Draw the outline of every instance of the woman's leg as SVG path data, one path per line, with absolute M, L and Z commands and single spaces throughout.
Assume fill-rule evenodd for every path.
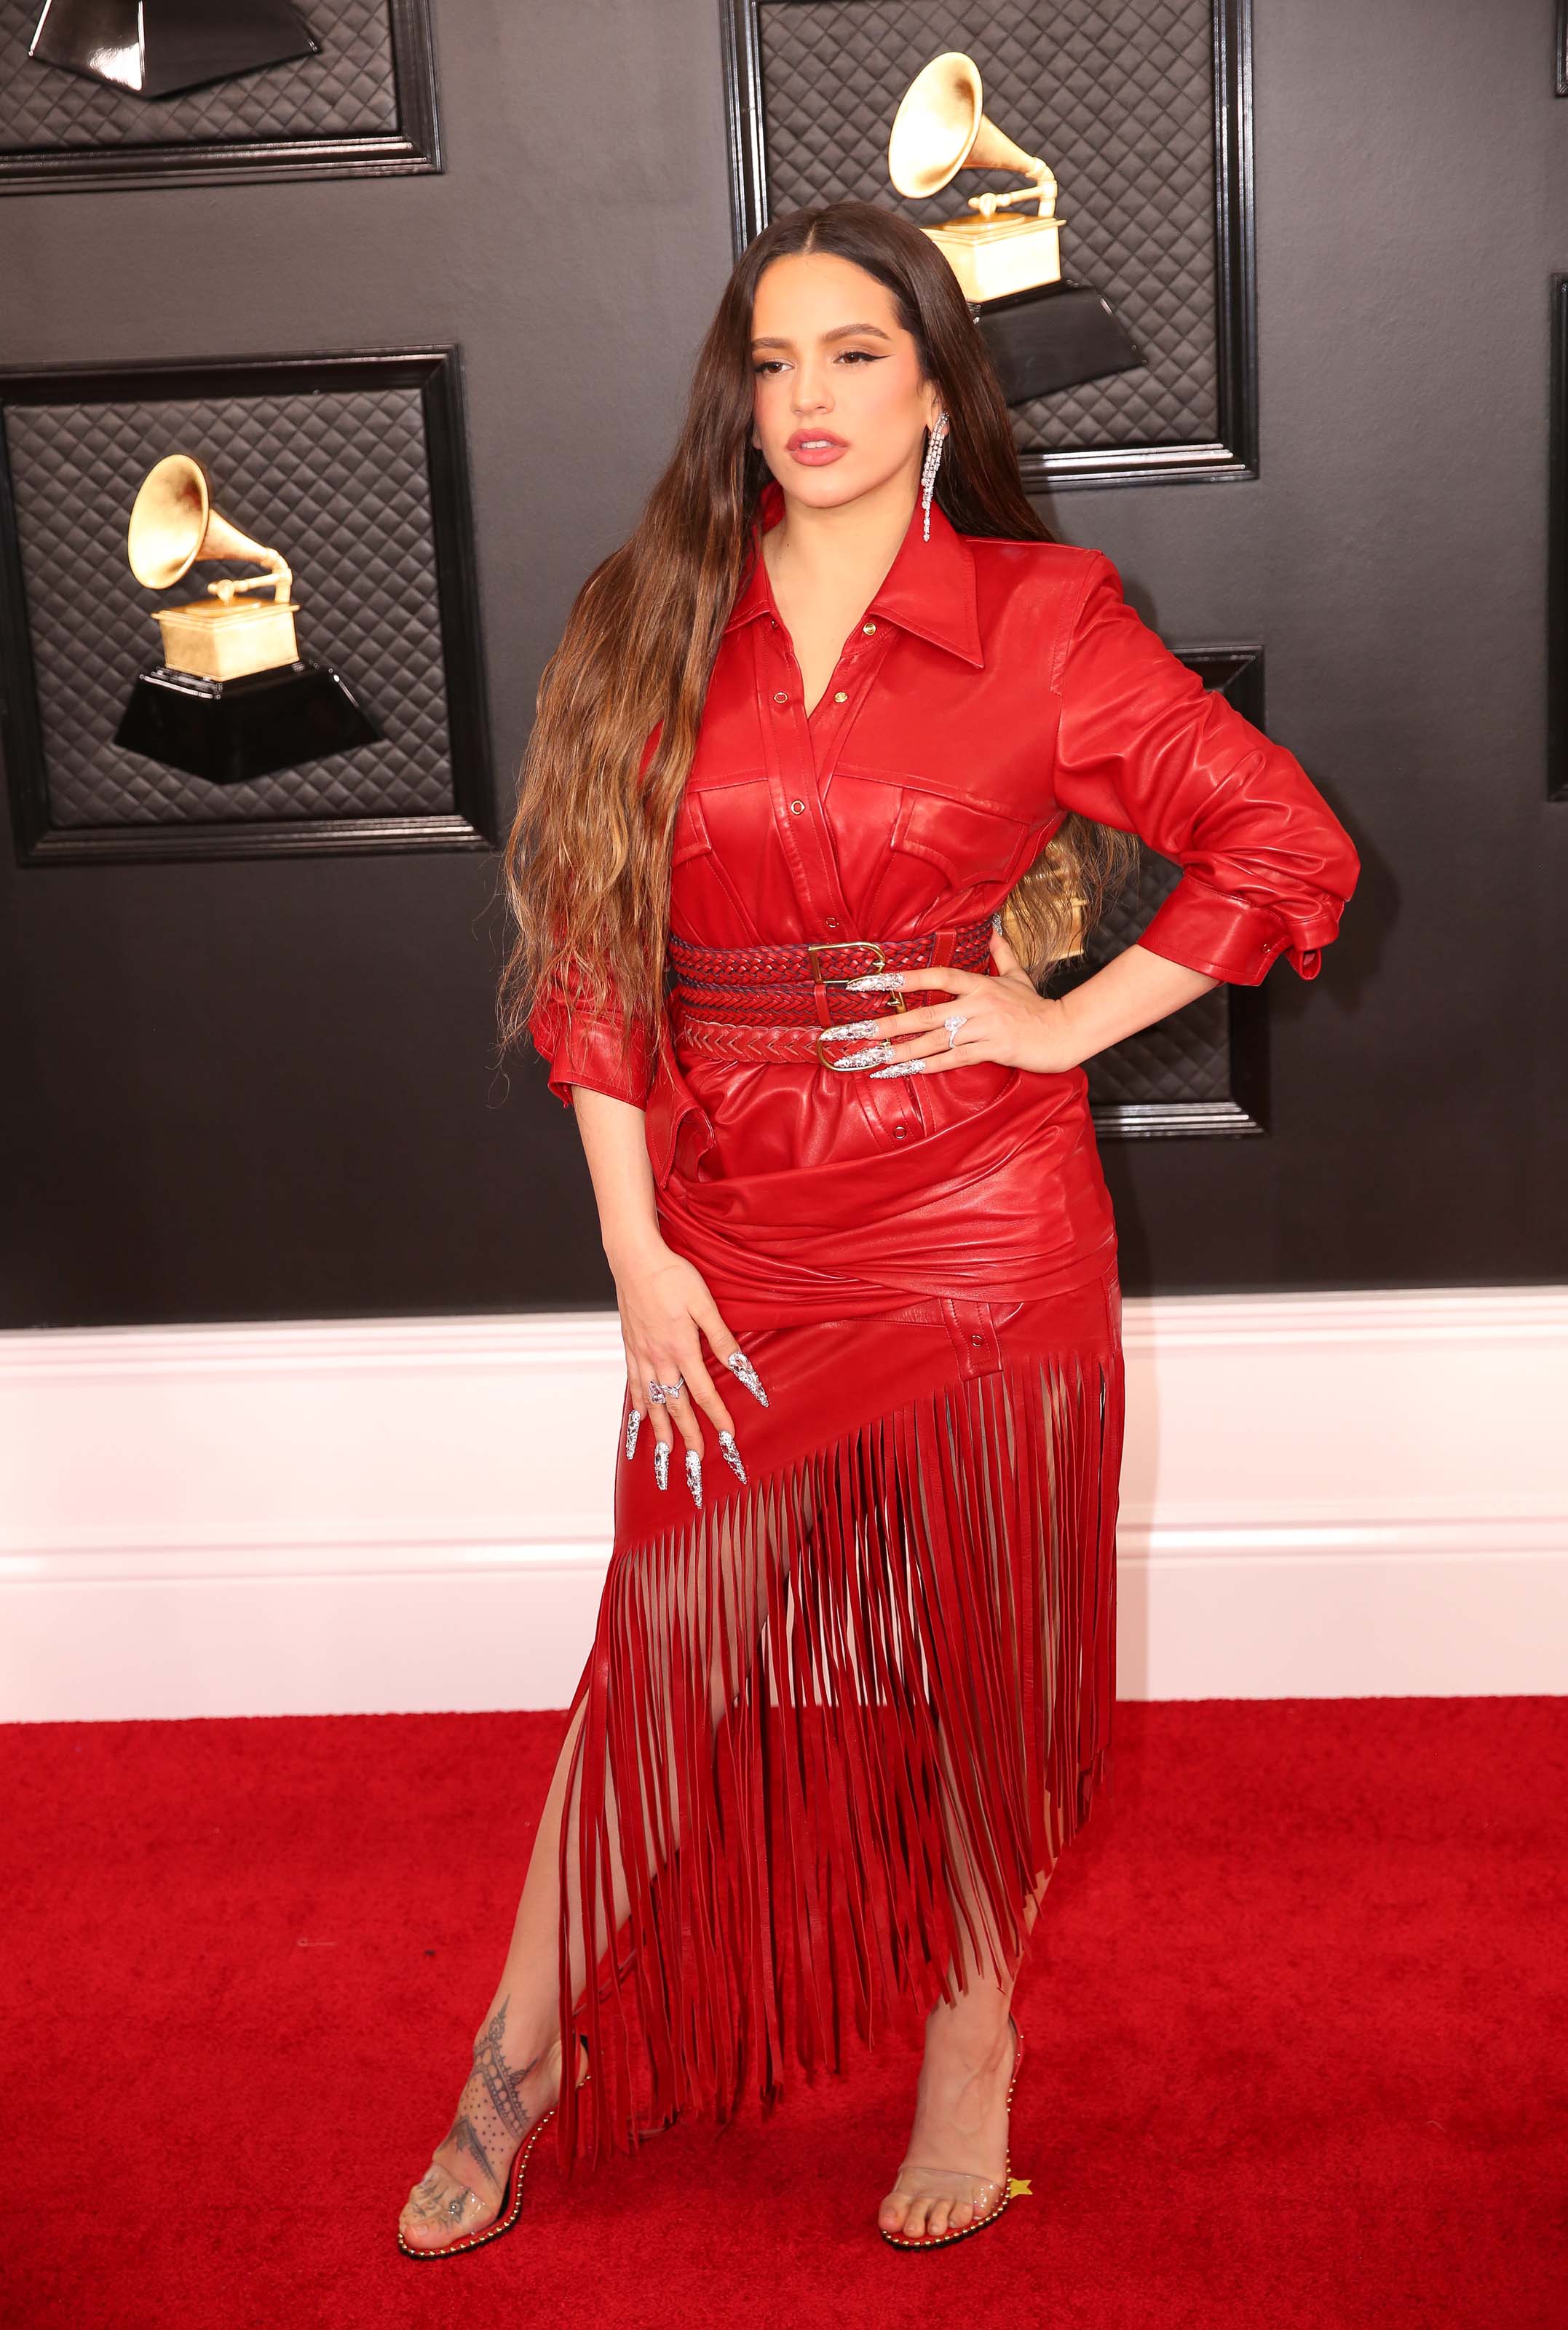
M 562 1915 L 559 1877 L 559 1840 L 563 1815 L 568 1821 L 569 1869 L 576 1871 L 581 1786 L 572 1783 L 573 1755 L 589 1702 L 585 1692 L 569 1724 L 535 1835 L 505 1965 L 474 2045 L 473 2062 L 451 2126 L 402 2211 L 400 2226 L 410 2245 L 435 2249 L 481 2229 L 496 2217 L 512 2160 L 532 2125 L 556 2100 L 562 2078 L 558 1961 Z M 711 1554 L 676 1580 L 665 1580 L 668 1622 L 687 1646 L 700 1643 L 708 1661 L 710 1713 L 715 1725 L 750 1686 L 762 1643 L 768 1603 L 763 1566 L 754 1553 L 736 1553 L 731 1530 L 716 1516 Z M 620 1936 L 630 1909 L 613 1779 L 605 1776 L 612 1899 L 599 1928 Z M 672 1794 L 665 1839 L 651 1806 L 643 1806 L 647 1865 L 659 1867 L 678 1844 L 678 1811 Z M 573 1893 L 567 1905 L 569 1970 L 574 2003 L 588 1982 L 581 1909 Z M 666 1763 L 673 1767 L 675 1753 L 671 1692 L 665 1689 Z
M 505 1966 L 474 2045 L 473 2061 L 451 2126 L 402 2212 L 399 2226 L 411 2246 L 436 2248 L 480 2229 L 496 2215 L 512 2160 L 531 2125 L 556 2100 L 561 2075 L 557 1975 L 559 1918 L 558 1842 L 572 1753 L 586 1708 L 584 1700 L 572 1718 L 552 1779 L 533 1847 Z
M 941 1796 L 949 1877 L 960 1936 L 953 1966 L 966 1976 L 951 2004 L 940 1999 L 928 2016 L 912 2129 L 899 2174 L 878 2212 L 878 2227 L 911 2236 L 956 2231 L 994 2206 L 1007 2155 L 1007 2091 L 1013 2070 L 1014 2042 L 1009 2025 L 1010 2003 L 1023 1952 L 1009 1953 L 1005 1937 L 993 1932 L 975 1839 L 958 1806 L 966 1799 L 954 1784 L 944 1739 L 945 1783 Z M 1021 1909 L 1025 1939 L 1032 1931 L 1052 1871 L 1040 1871 Z
M 1119 1282 L 1113 1264 L 1094 1288 L 1025 1309 L 1012 1331 L 1042 1355 L 1041 1407 L 1021 1407 L 979 1470 L 993 1492 L 973 1509 L 989 1527 L 980 1595 L 996 1615 L 994 1647 L 1005 1677 L 1022 1689 L 1031 1676 L 1041 1694 L 1068 1688 L 1085 1696 L 1069 1710 L 1074 1717 L 1091 1711 L 1093 1691 L 1113 1694 L 1109 1646 L 1113 1643 L 1114 1526 L 1121 1437 Z M 912 2235 L 959 2231 L 994 2206 L 1006 2154 L 1006 2098 L 1015 2054 L 1008 2020 L 1013 1989 L 1053 1869 L 1037 1869 L 1020 1906 L 1021 1936 L 995 1935 L 989 1927 L 1016 1866 L 992 1832 L 984 1781 L 960 1741 L 965 1786 L 955 1773 L 952 1741 L 942 1738 L 940 1792 L 950 1893 L 960 1936 L 954 1962 L 967 1978 L 950 2005 L 940 2000 L 929 2014 L 913 2126 L 901 2173 L 878 2212 L 882 2228 Z M 1020 1596 L 1012 1582 L 1012 1557 L 1020 1552 L 1040 1564 L 1034 1596 Z M 1052 1645 L 1019 1628 L 1019 1613 L 1029 1608 L 1052 1634 Z M 1083 1776 L 1064 1760 L 1053 1785 L 1082 1787 Z M 1052 1829 L 1059 1840 L 1066 1808 L 1059 1804 Z M 1092 1584 L 1098 1600 L 1092 1621 L 1085 1588 Z

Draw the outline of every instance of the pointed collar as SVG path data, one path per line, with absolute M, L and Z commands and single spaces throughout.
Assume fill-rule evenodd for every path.
M 906 535 L 884 579 L 864 611 L 867 617 L 879 616 L 979 667 L 985 666 L 978 627 L 974 555 L 967 537 L 956 529 L 933 497 L 929 541 L 922 536 L 923 511 L 917 498 Z M 783 491 L 776 479 L 769 478 L 763 485 L 751 539 L 755 554 L 725 627 L 726 633 L 762 613 L 778 613 L 760 549 L 760 536 L 783 516 Z

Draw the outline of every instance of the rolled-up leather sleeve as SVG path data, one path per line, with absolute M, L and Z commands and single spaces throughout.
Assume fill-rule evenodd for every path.
M 1256 985 L 1281 954 L 1303 978 L 1314 978 L 1357 879 L 1360 860 L 1348 835 L 1295 757 L 1256 728 L 1166 647 L 1127 602 L 1116 567 L 1101 554 L 1094 553 L 1062 652 L 1054 794 L 1059 806 L 1136 836 L 1182 869 L 1180 880 L 1138 939 L 1144 948 L 1222 980 Z
M 548 1064 L 548 1086 L 567 1107 L 572 1105 L 571 1086 L 582 1084 L 641 1108 L 647 1105 L 656 1070 L 652 1052 L 639 1029 L 634 1028 L 629 1045 L 625 1041 L 621 1014 L 613 1007 L 596 1014 L 586 1011 L 577 999 L 578 989 L 560 974 L 544 983 L 529 1016 L 529 1033 L 534 1047 Z

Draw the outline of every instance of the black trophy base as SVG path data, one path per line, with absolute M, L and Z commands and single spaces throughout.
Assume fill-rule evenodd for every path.
M 321 45 L 289 0 L 47 0 L 28 52 L 32 58 L 155 100 L 320 52 Z
M 1087 286 L 1063 281 L 990 301 L 972 310 L 1000 379 L 1006 402 L 1011 405 L 1138 367 L 1145 360 L 1125 327 L 1100 293 Z
M 240 784 L 381 738 L 384 734 L 357 702 L 342 678 L 327 666 L 298 662 L 269 670 L 217 682 L 156 665 L 139 674 L 113 742 L 163 764 L 220 785 Z

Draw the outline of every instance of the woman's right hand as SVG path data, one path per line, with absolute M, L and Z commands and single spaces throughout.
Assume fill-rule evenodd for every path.
M 625 1454 L 632 1457 L 643 1419 L 652 1419 L 656 1478 L 661 1489 L 667 1485 L 671 1455 L 677 1435 L 683 1444 L 685 1480 L 695 1504 L 702 1503 L 702 1460 L 705 1444 L 698 1411 L 709 1417 L 717 1430 L 720 1451 L 741 1481 L 748 1477 L 735 1438 L 732 1415 L 708 1370 L 698 1337 L 704 1336 L 713 1353 L 766 1406 L 767 1397 L 754 1369 L 722 1317 L 704 1280 L 694 1266 L 659 1240 L 638 1247 L 633 1255 L 612 1260 L 626 1355 L 629 1403 Z M 680 1379 L 684 1388 L 673 1397 L 654 1400 L 649 1382 L 671 1385 Z

